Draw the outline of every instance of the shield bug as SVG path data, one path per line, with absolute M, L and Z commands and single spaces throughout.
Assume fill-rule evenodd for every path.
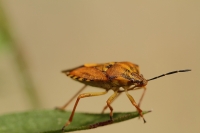
M 75 98 L 77 97 L 76 101 L 69 119 L 65 125 L 63 126 L 62 130 L 72 122 L 75 111 L 79 101 L 82 98 L 96 96 L 98 96 L 106 94 L 109 90 L 113 90 L 114 91 L 113 95 L 110 96 L 106 102 L 108 106 L 104 107 L 104 111 L 107 107 L 110 109 L 110 119 L 112 122 L 113 113 L 113 109 L 111 105 L 111 104 L 114 100 L 121 92 L 125 92 L 127 96 L 132 104 L 137 110 L 141 118 L 142 118 L 145 124 L 146 121 L 143 116 L 142 111 L 140 108 L 140 104 L 144 96 L 146 90 L 146 86 L 148 82 L 148 81 L 152 80 L 168 75 L 180 72 L 184 72 L 191 71 L 190 69 L 181 70 L 169 72 L 165 74 L 160 75 L 150 79 L 145 79 L 142 74 L 140 74 L 139 70 L 139 66 L 136 64 L 128 62 L 109 62 L 111 63 L 97 64 L 86 64 L 75 68 L 62 71 L 64 73 L 69 77 L 84 84 L 83 88 L 76 93 L 75 96 L 70 99 L 69 102 L 59 109 L 64 110 L 69 103 Z M 143 88 L 144 90 L 140 99 L 139 103 L 137 104 L 134 99 L 127 91 L 141 89 Z M 95 92 L 78 94 L 83 90 L 87 87 L 85 86 L 91 86 L 98 87 L 104 89 L 104 91 L 102 92 Z M 119 90 L 122 86 L 123 90 Z

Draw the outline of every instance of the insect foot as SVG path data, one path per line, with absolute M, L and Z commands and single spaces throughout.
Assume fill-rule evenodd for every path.
M 61 130 L 64 132 L 66 126 L 67 127 L 70 123 L 70 121 L 68 121 L 62 128 Z
M 66 110 L 60 107 L 55 107 L 55 110 L 63 111 L 64 112 Z

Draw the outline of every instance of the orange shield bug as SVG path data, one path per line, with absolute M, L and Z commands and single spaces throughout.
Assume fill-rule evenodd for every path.
M 107 107 L 110 109 L 110 119 L 112 122 L 113 113 L 113 109 L 111 105 L 111 104 L 114 100 L 121 92 L 125 92 L 127 96 L 133 105 L 137 110 L 139 114 L 143 119 L 144 123 L 146 122 L 146 121 L 143 116 L 142 111 L 140 108 L 140 104 L 144 96 L 146 90 L 146 86 L 148 82 L 148 81 L 152 80 L 168 75 L 180 72 L 184 72 L 191 71 L 190 69 L 181 70 L 169 72 L 165 74 L 160 75 L 150 79 L 145 79 L 142 74 L 140 74 L 138 65 L 128 62 L 109 62 L 111 63 L 97 64 L 86 64 L 72 69 L 61 71 L 64 73 L 69 77 L 82 83 L 85 84 L 82 89 L 78 91 L 72 99 L 62 107 L 58 109 L 60 109 L 64 110 L 69 103 L 76 97 L 78 97 L 76 101 L 69 119 L 65 125 L 63 126 L 62 130 L 72 122 L 75 111 L 77 106 L 80 99 L 86 97 L 98 96 L 106 94 L 109 90 L 113 90 L 114 94 L 109 97 L 107 101 L 106 100 L 107 105 L 108 106 L 104 107 L 104 111 Z M 127 91 L 141 89 L 143 88 L 144 90 L 140 99 L 139 103 L 137 104 L 134 99 Z M 78 94 L 83 90 L 87 87 L 85 86 L 92 86 L 102 88 L 106 91 L 100 92 L 95 92 Z M 121 86 L 125 90 L 119 90 Z

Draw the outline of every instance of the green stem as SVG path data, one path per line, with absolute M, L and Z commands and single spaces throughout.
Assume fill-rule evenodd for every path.
M 0 2 L 0 32 L 2 33 L 3 39 L 5 43 L 11 52 L 12 56 L 14 57 L 14 61 L 16 65 L 19 76 L 19 80 L 20 78 L 23 84 L 23 88 L 22 86 L 24 92 L 26 92 L 28 98 L 30 103 L 33 108 L 39 107 L 40 104 L 38 98 L 34 85 L 32 78 L 29 71 L 28 70 L 27 64 L 23 54 L 17 45 L 17 42 L 13 37 L 10 31 L 7 20 L 6 19 L 5 13 L 4 13 Z

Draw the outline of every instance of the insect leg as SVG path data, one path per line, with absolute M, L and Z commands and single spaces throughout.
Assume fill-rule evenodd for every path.
M 127 96 L 131 102 L 136 108 L 138 111 L 140 115 L 143 119 L 144 123 L 146 123 L 146 121 L 143 116 L 142 111 L 140 108 L 140 106 L 139 108 L 135 101 L 133 97 L 129 94 L 127 90 L 129 89 L 124 87 L 125 91 Z
M 110 111 L 110 118 L 112 121 L 113 113 L 113 109 L 110 104 L 113 102 L 113 101 L 118 95 L 119 94 L 118 91 L 115 91 L 113 95 L 111 95 L 107 101 L 107 106 L 109 107 Z
M 75 99 L 78 95 L 79 94 L 88 86 L 86 85 L 84 85 L 71 99 L 64 105 L 62 107 L 58 107 L 55 109 L 63 110 Z
M 67 123 L 63 126 L 62 130 L 64 130 L 64 128 L 70 124 L 72 122 L 75 111 L 79 101 L 81 98 L 89 97 L 103 95 L 107 93 L 107 91 L 103 92 L 98 92 L 84 93 L 79 95 L 77 99 L 73 108 L 73 110 Z
M 119 97 L 119 96 L 123 91 L 124 93 L 124 90 L 120 90 L 119 89 L 118 94 L 116 97 L 113 101 L 118 97 Z M 101 113 L 103 114 L 108 107 L 107 105 L 105 106 L 104 107 Z M 134 87 L 128 89 L 128 92 L 130 90 L 134 90 L 135 89 L 135 85 Z M 142 88 L 138 88 L 136 89 L 140 89 Z
M 142 101 L 146 91 L 146 87 L 143 87 L 144 90 L 138 104 L 138 107 L 140 107 Z
M 105 105 L 101 113 L 103 114 L 108 107 L 109 106 Z M 118 98 L 121 93 L 118 93 L 118 94 L 112 102 L 117 98 Z
M 141 97 L 140 98 L 138 105 L 139 108 L 140 106 L 146 91 L 146 87 L 131 87 L 133 88 L 129 88 L 128 91 L 133 90 L 135 90 L 144 89 L 144 90 Z

